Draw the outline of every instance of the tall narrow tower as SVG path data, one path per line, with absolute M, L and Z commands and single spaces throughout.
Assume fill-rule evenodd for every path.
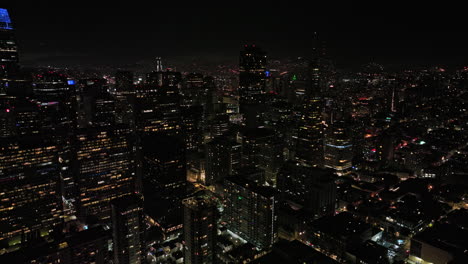
M 184 262 L 187 264 L 210 264 L 215 263 L 215 252 L 217 229 L 217 210 L 214 201 L 208 198 L 198 197 L 192 197 L 187 199 L 183 200 L 184 210 L 184 237 L 186 246 Z
M 266 66 L 267 60 L 266 53 L 258 47 L 254 45 L 250 46 L 246 45 L 244 49 L 240 52 L 239 71 L 239 85 L 240 107 L 240 111 L 244 116 L 246 123 L 248 127 L 254 128 L 259 126 L 259 116 L 263 108 L 263 94 L 265 93 L 266 85 Z
M 7 10 L 0 8 L 0 77 L 4 78 L 9 76 L 17 69 L 19 60 L 18 57 L 17 45 L 14 36 L 14 32 L 12 23 Z
M 17 44 L 14 35 L 14 30 L 8 11 L 5 9 L 0 8 L 0 94 L 6 94 L 6 89 L 8 86 L 8 81 L 9 83 L 17 72 L 19 67 L 18 65 L 19 61 L 18 55 Z
M 309 60 L 309 79 L 310 85 L 306 91 L 306 95 L 302 106 L 300 115 L 301 117 L 298 124 L 296 147 L 296 159 L 304 165 L 315 167 L 323 167 L 323 132 L 322 117 L 323 101 L 321 89 L 321 58 L 323 54 L 321 45 L 316 32 L 314 36 L 311 56 Z

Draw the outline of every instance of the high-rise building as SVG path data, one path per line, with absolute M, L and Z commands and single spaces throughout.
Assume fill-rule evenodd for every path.
M 38 135 L 28 136 L 12 137 L 0 139 L 0 194 L 0 241 L 11 239 L 24 243 L 31 241 L 39 237 L 40 232 L 43 235 L 51 232 L 62 223 L 62 202 L 60 190 L 60 180 L 59 147 L 56 141 Z
M 134 88 L 133 79 L 134 77 L 133 72 L 129 71 L 118 71 L 115 76 L 115 84 L 116 92 L 120 94 L 125 94 L 134 93 Z
M 143 169 L 145 188 L 149 189 L 162 198 L 176 201 L 181 199 L 185 195 L 186 181 L 186 168 L 185 145 L 184 141 L 180 137 L 174 136 L 148 136 L 143 138 L 142 142 L 146 142 L 143 146 Z
M 206 91 L 204 83 L 204 77 L 202 74 L 194 73 L 189 73 L 185 78 L 184 84 L 182 87 L 183 105 L 200 105 L 204 102 L 206 95 Z
M 315 97 L 307 99 L 306 98 L 301 110 L 301 116 L 297 133 L 296 143 L 295 158 L 297 161 L 304 165 L 315 167 L 321 167 L 323 164 L 323 135 L 322 112 L 322 99 Z
M 332 170 L 302 166 L 293 161 L 289 161 L 281 168 L 278 174 L 278 188 L 281 193 L 281 199 L 284 201 L 290 201 L 303 206 L 305 210 L 313 217 L 319 217 L 325 215 L 331 214 L 334 212 L 336 205 L 336 186 Z
M 115 78 L 115 100 L 116 122 L 122 124 L 126 124 L 132 126 L 135 124 L 134 107 L 136 93 L 135 86 L 133 82 L 134 76 L 133 72 L 127 71 L 117 71 Z
M 249 129 L 245 130 L 242 136 L 243 154 L 243 166 L 252 167 L 257 167 L 265 170 L 266 178 L 269 183 L 276 183 L 276 174 L 283 161 L 283 146 L 282 142 L 278 137 L 274 130 L 265 128 L 256 128 L 254 129 Z
M 203 132 L 202 128 L 203 116 L 203 107 L 200 105 L 193 105 L 191 106 L 186 106 L 181 109 L 182 123 L 182 128 L 183 134 L 187 149 L 190 152 L 198 152 L 203 142 Z
M 308 66 L 309 70 L 309 85 L 305 91 L 305 95 L 300 112 L 300 118 L 298 123 L 297 138 L 297 142 L 295 156 L 296 160 L 302 164 L 308 166 L 319 167 L 323 167 L 323 126 L 322 121 L 323 99 L 321 87 L 322 77 L 322 62 L 321 42 L 319 41 L 316 33 L 314 33 L 314 40 Z
M 325 167 L 333 169 L 339 176 L 349 173 L 352 166 L 353 151 L 352 148 L 351 138 L 349 134 L 350 133 L 344 121 L 336 121 L 329 125 L 327 131 L 324 142 L 324 163 Z
M 136 89 L 135 112 L 136 124 L 137 130 L 140 135 L 147 134 L 177 135 L 181 133 L 182 127 L 181 121 L 180 98 L 179 92 L 181 79 L 180 73 L 174 72 L 153 72 L 148 74 L 147 79 L 145 84 L 139 85 Z
M 239 93 L 241 101 L 241 105 L 244 103 L 248 104 L 251 103 L 257 103 L 261 102 L 261 95 L 265 93 L 266 77 L 266 65 L 267 61 L 265 52 L 255 45 L 249 46 L 246 45 L 243 51 L 240 52 L 240 60 L 239 67 L 240 65 L 239 84 Z
M 56 72 L 48 71 L 34 76 L 33 83 L 33 101 L 37 106 L 39 111 L 40 129 L 41 132 L 57 142 L 59 149 L 59 157 L 61 169 L 60 171 L 64 198 L 68 200 L 74 200 L 76 193 L 75 184 L 71 167 L 71 163 L 73 155 L 72 144 L 74 132 L 77 126 L 77 120 L 76 87 L 73 80 L 68 80 L 66 75 Z
M 104 127 L 114 125 L 116 122 L 116 104 L 115 99 L 108 91 L 109 87 L 107 84 L 107 80 L 103 79 L 85 79 L 79 81 L 79 85 L 80 93 L 78 97 L 80 102 L 79 107 L 79 114 L 80 118 L 79 127 L 97 126 Z
M 243 51 L 240 52 L 239 73 L 239 86 L 240 108 L 240 112 L 244 115 L 246 126 L 254 128 L 260 126 L 260 116 L 264 107 L 262 103 L 266 88 L 266 67 L 267 61 L 266 53 L 258 47 L 254 45 L 250 46 L 246 45 Z
M 99 226 L 84 231 L 72 233 L 56 240 L 45 243 L 38 243 L 29 245 L 28 247 L 19 249 L 19 250 L 0 255 L 0 263 L 7 263 L 42 264 L 103 264 L 110 263 L 109 255 L 110 239 L 109 231 Z
M 275 189 L 271 187 L 262 186 L 241 176 L 234 176 L 225 180 L 226 207 L 224 213 L 224 220 L 227 224 L 228 229 L 259 248 L 264 249 L 269 248 L 277 241 L 278 235 L 277 217 L 278 203 L 277 195 Z
M 184 229 L 185 251 L 184 263 L 189 264 L 211 264 L 216 263 L 215 258 L 218 214 L 215 202 L 209 198 L 203 197 L 192 197 L 183 200 L 184 210 Z
M 76 157 L 74 166 L 74 170 L 79 193 L 78 198 L 78 212 L 81 217 L 93 215 L 104 221 L 109 221 L 111 216 L 111 206 L 110 201 L 116 198 L 136 192 L 135 191 L 136 182 L 135 175 L 135 151 L 133 135 L 130 129 L 125 126 L 117 126 L 113 127 L 94 127 L 78 130 L 76 136 Z
M 18 49 L 16 41 L 14 35 L 13 25 L 6 9 L 0 8 L 0 94 L 6 94 L 9 83 L 14 76 L 18 70 L 18 64 L 19 60 L 18 53 Z
M 36 103 L 29 99 L 10 96 L 2 96 L 0 99 L 0 137 L 6 138 L 13 136 L 20 136 L 37 135 L 42 132 L 40 109 Z
M 233 140 L 229 139 L 226 137 L 218 137 L 206 144 L 206 162 L 205 169 L 206 167 L 205 180 L 206 184 L 211 185 L 218 183 L 223 183 L 224 178 L 230 175 L 233 175 L 237 173 L 241 166 L 242 149 L 242 145 Z
M 137 264 L 144 263 L 145 254 L 144 239 L 145 230 L 143 210 L 143 201 L 136 195 L 128 195 L 112 200 L 112 225 L 113 239 L 114 263 L 119 264 Z

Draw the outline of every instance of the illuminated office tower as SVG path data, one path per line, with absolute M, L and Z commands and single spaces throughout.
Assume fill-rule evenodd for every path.
M 182 123 L 182 129 L 184 138 L 186 145 L 188 151 L 197 153 L 202 145 L 203 141 L 203 129 L 202 125 L 203 119 L 203 106 L 199 105 L 194 105 L 192 106 L 186 106 L 181 109 Z
M 206 96 L 206 92 L 205 88 L 203 74 L 191 73 L 185 77 L 184 84 L 182 87 L 183 105 L 200 105 L 203 103 Z
M 41 124 L 39 106 L 33 101 L 26 98 L 20 98 L 9 96 L 2 96 L 0 99 L 0 137 L 35 135 L 41 133 Z
M 0 94 L 6 94 L 9 83 L 17 72 L 19 59 L 18 55 L 17 44 L 14 35 L 14 31 L 12 23 L 7 10 L 0 7 Z
M 267 61 L 266 53 L 254 45 L 250 46 L 246 45 L 244 50 L 240 52 L 239 73 L 239 86 L 240 108 L 240 112 L 244 115 L 246 124 L 249 127 L 254 128 L 260 126 L 260 117 L 263 107 L 263 95 L 265 94 L 266 84 L 266 67 Z
M 39 233 L 43 235 L 49 233 L 62 222 L 62 200 L 60 194 L 60 181 L 59 148 L 56 141 L 36 135 L 34 136 L 25 136 L 4 138 L 0 139 L 0 201 L 0 241 L 11 239 L 23 242 L 39 237 Z
M 0 263 L 43 264 L 107 264 L 111 262 L 108 257 L 110 244 L 110 238 L 109 231 L 100 226 L 89 229 L 74 233 L 70 233 L 54 241 L 33 244 L 15 251 L 0 255 Z
M 217 137 L 210 142 L 206 144 L 206 166 L 205 181 L 207 185 L 212 185 L 218 183 L 223 183 L 224 178 L 230 175 L 235 175 L 239 170 L 241 166 L 242 149 L 242 145 L 231 139 L 224 137 Z
M 323 54 L 322 50 L 321 43 L 318 39 L 317 33 L 314 33 L 313 43 L 309 60 L 309 84 L 305 92 L 305 97 L 300 110 L 300 119 L 298 123 L 296 153 L 295 159 L 305 166 L 319 167 L 323 167 L 323 119 L 322 115 L 323 109 L 323 98 L 321 89 L 322 77 L 322 63 L 321 63 Z
M 254 182 L 247 179 L 241 176 L 234 176 L 225 180 L 226 207 L 224 213 L 224 221 L 226 221 L 228 229 L 259 248 L 270 248 L 277 240 L 278 235 L 277 232 L 277 201 L 278 203 L 276 192 L 274 188 L 258 185 Z
M 271 177 L 281 164 L 283 157 L 283 150 L 281 142 L 277 137 L 273 130 L 265 128 L 257 128 L 253 129 L 248 129 L 243 132 L 242 139 L 243 151 L 242 162 L 244 167 L 257 167 L 263 169 L 269 175 L 267 179 L 271 180 Z
M 134 75 L 133 72 L 127 71 L 120 71 L 116 73 L 115 80 L 115 95 L 114 93 L 115 101 L 115 109 L 116 113 L 115 118 L 117 123 L 122 124 L 126 124 L 132 126 L 135 124 L 134 108 L 136 92 L 134 83 L 133 82 Z
M 78 130 L 76 136 L 76 146 L 75 175 L 79 193 L 78 198 L 78 212 L 81 217 L 93 215 L 102 220 L 109 221 L 111 214 L 111 206 L 110 201 L 116 198 L 133 193 L 134 193 L 136 184 L 135 173 L 135 159 L 133 135 L 130 129 L 126 126 L 116 126 L 111 128 L 93 127 Z
M 177 135 L 181 133 L 182 126 L 181 122 L 180 97 L 179 93 L 181 77 L 180 73 L 174 72 L 153 72 L 148 74 L 146 83 L 136 87 L 135 113 L 137 130 L 140 135 L 156 134 L 171 135 Z
M 333 171 L 328 169 L 324 169 L 302 166 L 293 161 L 289 161 L 281 168 L 278 174 L 278 183 L 277 185 L 278 189 L 281 193 L 281 199 L 285 201 L 291 201 L 304 207 L 305 211 L 312 215 L 314 217 L 319 217 L 325 215 L 334 213 L 336 202 L 336 185 L 334 179 Z
M 217 229 L 217 224 L 218 214 L 215 202 L 209 198 L 197 197 L 193 197 L 183 200 L 182 202 L 184 206 L 184 229 L 185 251 L 184 263 L 189 264 L 211 264 L 215 263 L 215 257 Z
M 262 51 L 259 47 L 246 45 L 244 50 L 240 52 L 240 61 L 239 88 L 239 92 L 241 103 L 257 103 L 262 101 L 260 95 L 264 94 L 265 90 L 266 80 L 266 65 L 267 61 L 266 57 L 266 53 Z
M 60 73 L 54 72 L 44 72 L 46 73 L 36 74 L 33 79 L 33 85 L 34 101 L 38 106 L 41 123 L 40 125 L 43 133 L 54 139 L 59 147 L 59 159 L 61 168 L 60 172 L 63 189 L 62 194 L 66 200 L 74 200 L 76 193 L 75 185 L 73 175 L 71 168 L 71 161 L 73 157 L 72 143 L 73 139 L 73 134 L 77 126 L 76 86 L 74 80 L 68 80 L 66 76 Z
M 327 128 L 328 132 L 326 133 L 324 145 L 324 163 L 325 167 L 333 169 L 339 176 L 349 173 L 352 166 L 352 161 L 353 155 L 351 139 L 349 132 L 344 121 L 336 121 Z
M 143 208 L 143 202 L 140 197 L 133 195 L 128 195 L 112 200 L 112 226 L 113 238 L 114 260 L 116 264 L 136 264 L 145 263 L 143 260 L 145 256 L 144 251 L 144 232 L 145 230 Z
M 79 93 L 80 103 L 79 111 L 80 113 L 80 127 L 96 126 L 105 127 L 114 125 L 116 122 L 116 100 L 109 92 L 109 87 L 106 79 L 85 79 L 79 81 L 80 95 Z

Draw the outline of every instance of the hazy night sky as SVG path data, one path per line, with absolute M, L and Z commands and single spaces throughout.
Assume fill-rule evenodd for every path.
M 238 51 L 244 43 L 254 43 L 263 47 L 271 57 L 278 57 L 307 55 L 312 33 L 316 30 L 327 42 L 328 52 L 338 67 L 358 66 L 368 62 L 408 65 L 421 64 L 448 64 L 463 65 L 468 57 L 468 41 L 462 14 L 440 7 L 426 9 L 377 7 L 373 9 L 343 8 L 338 11 L 331 8 L 311 8 L 297 5 L 277 6 L 273 4 L 262 6 L 258 5 L 241 8 L 242 4 L 231 1 L 229 7 L 218 7 L 203 5 L 196 7 L 186 7 L 182 2 L 177 6 L 169 7 L 165 6 L 153 7 L 146 1 L 123 1 L 119 4 L 109 1 L 107 6 L 79 5 L 80 1 L 72 1 L 73 7 L 64 0 L 61 5 L 44 4 L 47 0 L 29 7 L 26 0 L 3 7 L 9 8 L 20 47 L 21 61 L 25 64 L 53 64 L 72 65 L 77 63 L 86 64 L 116 64 L 131 63 L 150 59 L 156 56 L 183 59 L 198 58 L 202 60 L 237 64 Z

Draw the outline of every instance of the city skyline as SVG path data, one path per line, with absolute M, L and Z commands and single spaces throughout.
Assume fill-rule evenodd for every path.
M 213 64 L 237 64 L 237 51 L 243 44 L 256 44 L 263 47 L 273 58 L 309 56 L 314 32 L 319 32 L 322 39 L 327 41 L 327 53 L 335 62 L 338 68 L 355 68 L 371 62 L 403 68 L 427 65 L 460 66 L 468 55 L 466 51 L 467 39 L 461 28 L 461 18 L 456 10 L 441 7 L 440 13 L 450 12 L 450 17 L 435 16 L 437 8 L 407 8 L 367 9 L 356 6 L 334 10 L 328 7 L 316 6 L 317 12 L 296 6 L 281 8 L 270 5 L 264 6 L 254 5 L 249 8 L 235 7 L 229 8 L 204 6 L 182 7 L 163 5 L 153 8 L 145 8 L 141 5 L 130 5 L 118 2 L 111 5 L 96 5 L 91 8 L 77 6 L 32 4 L 33 8 L 25 9 L 16 4 L 11 4 L 10 15 L 14 21 L 17 39 L 20 44 L 19 49 L 23 64 L 32 66 L 101 65 L 125 65 L 139 63 L 149 63 L 156 55 L 175 60 L 179 64 L 195 61 Z M 242 13 L 242 20 L 236 17 Z
M 392 12 L 402 7 L 385 8 L 385 12 L 369 12 L 356 6 L 343 13 L 313 4 L 312 9 L 238 3 L 238 7 L 224 8 L 213 6 L 152 7 L 134 2 L 116 2 L 103 8 L 96 4 L 66 7 L 48 2 L 0 9 L 0 263 L 24 264 L 354 264 L 468 264 L 468 60 L 463 33 L 441 23 L 430 13 L 408 19 L 414 10 Z

